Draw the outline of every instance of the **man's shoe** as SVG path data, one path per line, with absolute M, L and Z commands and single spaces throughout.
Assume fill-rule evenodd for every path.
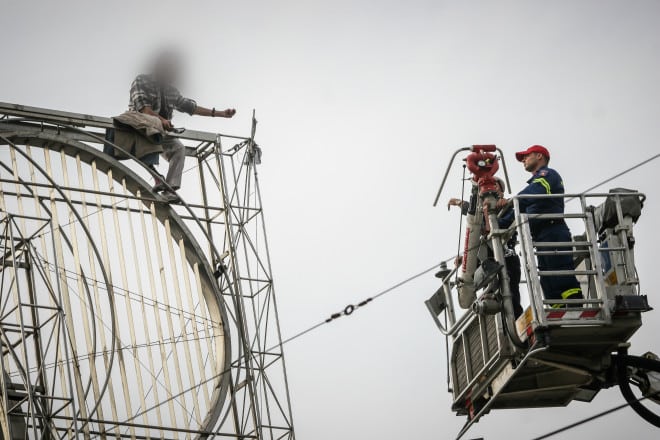
M 157 193 L 166 190 L 167 188 L 164 183 L 165 179 L 165 177 L 161 174 L 157 170 L 154 165 L 150 165 L 149 167 L 154 174 L 155 174 L 154 179 L 155 183 L 152 189 L 152 191 Z
M 165 183 L 159 180 L 158 180 L 156 184 L 156 185 L 153 186 L 152 191 L 156 193 L 162 192 L 168 190 L 168 189 Z
M 180 202 L 180 198 L 179 197 L 175 192 L 167 190 L 168 191 L 163 192 L 162 197 L 167 203 L 175 203 Z
M 165 191 L 169 191 L 169 189 L 165 182 L 161 181 L 158 181 L 154 187 L 153 186 L 152 191 L 157 193 Z M 181 188 L 178 186 L 172 186 L 170 188 L 174 191 L 176 191 Z

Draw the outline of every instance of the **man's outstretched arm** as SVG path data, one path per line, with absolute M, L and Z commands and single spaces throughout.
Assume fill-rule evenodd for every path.
M 206 107 L 197 106 L 192 114 L 209 117 L 220 117 L 229 118 L 233 117 L 236 112 L 236 109 L 215 110 L 215 108 L 211 109 L 205 108 Z
M 209 117 L 220 117 L 229 118 L 233 117 L 236 112 L 232 107 L 224 110 L 217 110 L 214 108 L 210 109 L 198 105 L 194 100 L 184 97 L 176 91 L 178 95 L 175 104 L 175 108 L 179 111 L 187 113 L 191 115 L 197 115 Z

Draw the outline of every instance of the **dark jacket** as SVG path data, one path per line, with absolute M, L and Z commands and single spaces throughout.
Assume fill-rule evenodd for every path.
M 527 181 L 528 185 L 523 190 L 518 193 L 519 196 L 527 195 L 546 194 L 565 194 L 563 181 L 558 172 L 553 169 L 543 166 Z M 564 213 L 564 200 L 562 197 L 544 198 L 537 198 L 533 199 L 520 197 L 519 202 L 521 213 L 530 214 L 559 213 Z M 512 223 L 514 219 L 514 210 L 510 209 L 501 217 L 499 222 L 501 228 L 508 228 Z M 542 219 L 530 219 L 529 223 L 533 234 L 545 225 L 549 221 Z

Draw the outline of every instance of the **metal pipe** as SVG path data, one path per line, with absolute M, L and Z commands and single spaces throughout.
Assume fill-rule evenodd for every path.
M 511 198 L 514 199 L 533 199 L 556 198 L 577 199 L 582 197 L 586 199 L 591 198 L 604 198 L 618 195 L 623 196 L 633 196 L 646 197 L 644 193 L 636 192 L 630 193 L 591 193 L 587 194 L 581 193 L 572 193 L 550 194 L 530 194 L 516 195 Z
M 71 125 L 79 127 L 84 127 L 109 128 L 113 126 L 112 118 L 95 116 L 91 115 L 34 107 L 2 102 L 0 102 L 0 114 L 20 117 L 24 120 L 32 120 L 38 122 L 46 122 L 57 125 L 60 124 Z M 183 139 L 199 141 L 209 141 L 214 142 L 215 134 L 207 133 L 194 130 L 185 130 L 185 132 L 175 136 Z M 240 140 L 248 140 L 249 137 L 220 134 L 224 137 Z
M 497 150 L 500 155 L 500 160 L 502 164 L 508 193 L 511 194 L 511 187 L 508 174 L 506 163 L 504 158 L 504 154 L 500 148 L 498 146 Z
M 515 324 L 515 315 L 510 285 L 510 281 L 506 265 L 505 256 L 500 234 L 499 229 L 495 229 L 495 233 L 491 232 L 490 236 L 492 248 L 495 260 L 501 264 L 500 275 L 500 293 L 502 297 L 504 320 L 509 337 L 514 345 L 519 348 L 526 346 L 520 338 L 519 338 Z M 488 208 L 488 216 L 491 228 L 495 228 L 498 224 L 496 210 L 495 212 L 496 199 L 492 194 L 485 197 L 484 203 Z
M 446 170 L 442 181 L 439 189 L 436 195 L 433 205 L 435 207 L 437 204 L 445 184 L 452 165 L 455 158 L 458 154 L 459 152 L 466 151 L 470 151 L 470 147 L 465 147 L 459 149 L 455 151 L 451 158 Z
M 464 309 L 470 308 L 472 303 L 476 298 L 474 279 L 474 274 L 478 264 L 478 256 L 481 240 L 481 233 L 484 221 L 483 212 L 480 206 L 471 207 L 467 215 L 465 245 L 463 256 L 461 275 L 459 279 L 458 292 L 459 306 Z M 477 183 L 473 181 L 471 200 L 475 200 L 479 190 Z

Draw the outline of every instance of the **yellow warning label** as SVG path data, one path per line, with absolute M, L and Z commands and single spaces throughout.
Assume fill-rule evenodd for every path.
M 616 272 L 616 270 L 613 270 L 607 275 L 606 280 L 609 285 L 614 285 L 618 284 L 618 280 Z
M 518 334 L 521 338 L 524 336 L 526 340 L 526 330 L 531 324 L 533 320 L 533 316 L 531 307 L 527 307 L 527 308 L 523 313 L 516 321 L 516 327 Z

